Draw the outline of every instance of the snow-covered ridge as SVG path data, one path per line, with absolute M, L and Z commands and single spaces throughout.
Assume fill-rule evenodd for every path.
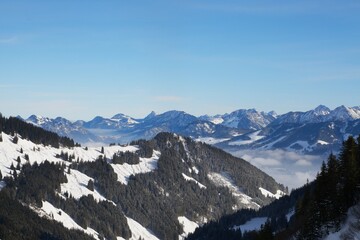
M 261 187 L 259 187 L 259 189 L 261 192 L 265 197 L 269 197 L 279 199 L 281 197 L 286 195 L 283 191 L 279 190 L 277 190 L 275 194 Z
M 342 105 L 338 107 L 333 110 L 331 110 L 325 106 L 321 105 L 314 109 L 315 110 L 310 110 L 306 112 L 291 112 L 281 115 L 273 122 L 277 124 L 288 123 L 300 123 L 298 124 L 307 123 L 317 123 L 321 122 L 340 121 L 350 121 L 360 119 L 360 107 L 347 107 Z
M 260 207 L 257 203 L 253 202 L 251 197 L 243 193 L 241 189 L 237 186 L 228 174 L 224 172 L 220 174 L 221 173 L 217 173 L 213 172 L 209 174 L 208 173 L 208 177 L 215 185 L 227 187 L 233 195 L 238 201 L 238 205 L 240 206 L 234 206 L 234 209 L 236 209 L 242 205 L 244 205 L 249 208 L 257 209 L 261 208 Z

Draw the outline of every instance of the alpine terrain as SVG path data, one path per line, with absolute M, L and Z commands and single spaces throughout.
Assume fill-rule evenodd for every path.
M 237 158 L 221 150 L 201 142 L 172 133 L 159 133 L 151 140 L 137 140 L 125 145 L 112 144 L 108 146 L 94 147 L 82 147 L 67 137 L 63 137 L 13 117 L 7 118 L 0 116 L 0 239 L 7 239 L 183 239 L 197 227 L 224 215 L 233 213 L 240 209 L 259 209 L 285 194 L 286 190 L 271 177 L 242 159 Z M 140 124 L 133 120 L 128 120 L 134 124 Z M 40 125 L 50 121 L 44 120 Z M 67 123 L 59 119 L 59 123 Z M 188 117 L 182 119 L 186 122 Z
M 356 139 L 351 136 L 343 142 L 339 156 L 330 154 L 326 162 L 324 161 L 318 174 L 315 180 L 294 191 L 289 195 L 276 200 L 270 204 L 261 208 L 257 211 L 244 209 L 237 212 L 223 217 L 219 220 L 209 222 L 199 228 L 187 238 L 190 240 L 201 239 L 242 239 L 246 240 L 269 239 L 324 239 L 328 240 L 349 239 L 359 239 L 360 235 L 360 227 L 359 223 L 360 215 L 359 189 L 360 181 L 360 136 Z
M 208 116 L 208 115 L 197 117 L 181 111 L 169 111 L 161 114 L 151 113 L 143 119 L 136 119 L 123 114 L 117 114 L 110 118 L 98 116 L 88 122 L 81 120 L 72 122 L 60 117 L 54 119 L 33 115 L 26 119 L 26 121 L 47 130 L 55 132 L 62 136 L 67 136 L 82 144 L 117 143 L 128 143 L 137 139 L 151 139 L 161 132 L 172 132 L 214 145 L 229 152 L 251 149 L 269 150 L 280 149 L 304 154 L 321 155 L 339 151 L 342 142 L 350 135 L 355 136 L 360 133 L 360 107 L 349 107 L 341 106 L 331 110 L 325 106 L 321 105 L 314 109 L 304 112 L 290 112 L 278 116 L 274 111 L 268 113 L 250 109 L 246 110 L 242 109 L 223 115 Z

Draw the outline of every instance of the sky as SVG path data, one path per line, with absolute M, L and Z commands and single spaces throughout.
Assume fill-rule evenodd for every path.
M 307 111 L 322 103 L 332 109 L 340 105 L 351 106 L 360 106 L 360 1 L 294 1 L 247 1 L 181 0 L 95 1 L 65 0 L 23 1 L 1 0 L 0 5 L 0 111 L 4 116 L 19 115 L 25 117 L 34 114 L 51 117 L 61 116 L 73 120 L 89 120 L 97 115 L 109 117 L 117 113 L 124 113 L 137 118 L 144 117 L 153 110 L 159 113 L 171 110 L 181 110 L 197 116 L 205 114 L 221 114 L 244 108 L 255 108 L 261 111 L 275 110 L 279 114 L 291 111 Z

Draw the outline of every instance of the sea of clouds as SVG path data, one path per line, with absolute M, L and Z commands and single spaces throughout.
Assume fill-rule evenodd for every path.
M 277 149 L 275 150 L 244 150 L 232 152 L 233 155 L 244 159 L 273 177 L 276 181 L 286 186 L 288 186 L 289 190 L 303 186 L 308 181 L 312 181 L 316 176 L 320 169 L 322 161 L 326 161 L 326 156 L 306 155 L 294 152 Z

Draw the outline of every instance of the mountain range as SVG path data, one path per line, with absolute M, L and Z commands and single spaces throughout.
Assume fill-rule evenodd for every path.
M 219 219 L 223 214 L 233 213 L 239 209 L 258 209 L 285 194 L 286 190 L 271 177 L 244 160 L 233 156 L 212 146 L 172 133 L 160 133 L 150 140 L 138 140 L 126 145 L 114 145 L 102 147 L 81 147 L 65 138 L 14 118 L 0 118 L 0 239 L 104 239 L 183 239 L 198 226 L 208 221 Z M 42 120 L 44 124 L 50 122 L 46 118 Z
M 140 119 L 133 118 L 124 114 L 117 114 L 110 118 L 98 116 L 89 121 L 78 120 L 73 122 L 60 117 L 54 119 L 33 115 L 24 120 L 30 123 L 63 136 L 69 137 L 82 144 L 89 145 L 97 145 L 105 143 L 128 143 L 137 139 L 150 139 L 160 132 L 171 132 L 179 134 L 217 146 L 228 151 L 234 151 L 244 149 L 282 149 L 311 154 L 326 154 L 332 151 L 338 151 L 342 141 L 350 135 L 358 135 L 360 131 L 360 107 L 350 107 L 340 106 L 332 110 L 325 106 L 321 105 L 314 109 L 304 112 L 290 112 L 279 115 L 274 112 L 260 112 L 254 109 L 240 109 L 227 114 L 210 116 L 206 115 L 197 117 L 182 111 L 170 111 L 160 114 L 152 112 L 144 118 Z

